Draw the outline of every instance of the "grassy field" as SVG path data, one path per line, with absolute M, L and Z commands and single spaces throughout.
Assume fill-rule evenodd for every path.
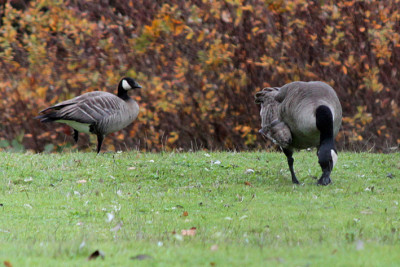
M 321 173 L 315 151 L 295 153 L 295 169 L 302 186 L 293 186 L 283 153 L 248 153 L 142 153 L 133 151 L 128 153 L 107 153 L 99 155 L 92 153 L 38 154 L 0 153 L 0 264 L 12 266 L 249 266 L 398 266 L 400 259 L 400 154 L 340 153 L 338 162 L 331 176 L 333 183 L 327 187 L 317 186 L 316 179 Z M 89 255 L 99 249 L 105 256 L 89 261 Z

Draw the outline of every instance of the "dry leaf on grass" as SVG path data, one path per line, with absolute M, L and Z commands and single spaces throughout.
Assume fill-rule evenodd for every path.
M 132 260 L 142 260 L 153 259 L 153 257 L 149 255 L 145 254 L 139 254 L 135 256 L 130 258 Z
M 95 251 L 89 256 L 87 260 L 94 260 L 98 258 L 99 257 L 101 257 L 103 260 L 105 256 L 103 252 L 99 250 L 97 250 Z
M 108 213 L 106 214 L 107 218 L 107 222 L 111 222 L 114 218 L 115 217 L 113 213 Z
M 253 169 L 247 169 L 245 172 L 245 174 L 251 174 L 255 172 Z
M 33 180 L 33 178 L 31 177 L 27 178 L 26 179 L 25 177 L 24 182 L 32 182 Z
M 5 261 L 3 262 L 5 267 L 12 267 L 13 266 L 9 261 Z
M 115 232 L 119 231 L 122 227 L 123 223 L 122 220 L 121 222 L 117 224 L 114 228 L 110 229 L 110 231 Z
M 184 211 L 182 215 L 183 216 L 185 217 L 188 216 L 188 212 L 186 211 Z
M 185 230 L 181 230 L 181 235 L 184 236 L 195 236 L 196 234 L 196 229 L 197 231 L 196 227 L 192 227 L 191 229 Z
M 174 237 L 177 241 L 183 241 L 183 236 L 178 234 L 175 234 Z
M 359 251 L 364 249 L 364 242 L 362 240 L 358 240 L 356 243 L 356 250 Z
M 246 181 L 243 183 L 247 186 L 252 186 L 252 184 L 250 182 Z

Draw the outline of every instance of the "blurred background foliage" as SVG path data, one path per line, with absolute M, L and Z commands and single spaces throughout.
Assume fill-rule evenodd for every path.
M 125 129 L 106 138 L 103 148 L 120 150 L 135 149 L 154 151 L 177 149 L 257 149 L 272 145 L 258 135 L 260 125 L 259 108 L 254 102 L 254 93 L 266 86 L 280 86 L 296 80 L 320 80 L 329 83 L 337 92 L 344 110 L 343 126 L 337 138 L 338 149 L 384 151 L 396 150 L 400 143 L 400 0 L 381 1 L 369 0 L 362 1 L 250 0 L 170 0 L 160 1 L 138 0 L 37 0 L 0 0 L 0 149 L 44 151 L 56 151 L 74 145 L 70 128 L 61 124 L 45 125 L 33 119 L 42 108 L 89 91 L 102 90 L 113 92 L 122 76 L 132 76 L 144 87 L 134 98 L 139 102 L 141 110 L 138 120 Z M 94 149 L 86 144 L 89 137 L 81 135 L 80 149 Z

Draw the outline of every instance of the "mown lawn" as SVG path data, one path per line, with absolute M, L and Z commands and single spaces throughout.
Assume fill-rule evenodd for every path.
M 45 154 L 0 153 L 0 264 L 16 266 L 398 266 L 400 259 L 400 154 L 340 153 L 338 163 L 332 174 L 333 183 L 326 187 L 315 185 L 320 171 L 315 151 L 295 153 L 295 169 L 302 186 L 293 186 L 284 155 L 280 153 L 253 152 L 243 153 L 142 153 L 133 151 L 126 153 L 79 153 Z M 104 254 L 104 258 L 88 260 L 89 255 L 98 249 Z

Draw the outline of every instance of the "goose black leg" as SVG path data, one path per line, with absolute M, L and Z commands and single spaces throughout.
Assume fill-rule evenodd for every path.
M 287 158 L 287 160 L 289 167 L 291 173 L 292 181 L 294 184 L 299 184 L 299 182 L 296 177 L 293 167 L 294 160 L 292 156 L 293 155 L 293 151 L 289 149 L 282 148 L 283 151 Z
M 73 137 L 76 143 L 78 142 L 79 134 L 79 133 L 75 128 L 74 130 Z
M 101 149 L 102 144 L 104 137 L 105 136 L 101 134 L 97 134 L 97 139 L 98 143 L 97 148 L 97 153 L 98 155 Z

